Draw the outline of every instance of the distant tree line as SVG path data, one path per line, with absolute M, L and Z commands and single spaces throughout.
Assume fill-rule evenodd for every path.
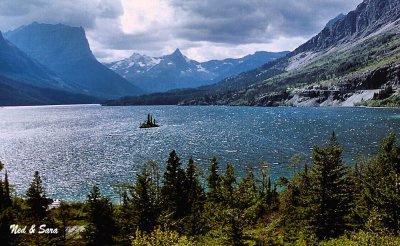
M 394 134 L 390 134 L 382 141 L 379 151 L 371 157 L 358 159 L 352 168 L 342 162 L 342 149 L 333 133 L 327 145 L 314 147 L 312 153 L 312 163 L 308 163 L 302 155 L 297 155 L 291 158 L 293 174 L 290 178 L 282 177 L 272 184 L 267 163 L 262 163 L 258 169 L 249 168 L 243 177 L 238 177 L 233 165 L 228 163 L 222 170 L 217 158 L 212 158 L 207 173 L 200 170 L 191 157 L 185 166 L 174 150 L 170 153 L 163 173 L 158 163 L 148 162 L 137 175 L 134 184 L 121 185 L 120 204 L 113 204 L 110 199 L 102 195 L 99 187 L 95 186 L 90 192 L 86 202 L 61 203 L 60 207 L 53 209 L 47 207 L 52 201 L 46 197 L 45 190 L 38 172 L 35 172 L 33 180 L 24 198 L 19 198 L 11 194 L 6 171 L 0 182 L 0 242 L 5 245 L 400 245 L 400 151 Z M 57 233 L 41 234 L 37 233 L 13 234 L 9 227 L 16 224 L 21 225 L 39 225 L 46 224 L 46 228 L 57 228 Z

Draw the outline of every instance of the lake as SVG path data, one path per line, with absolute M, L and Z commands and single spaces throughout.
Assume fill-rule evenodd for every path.
M 84 200 L 91 187 L 95 184 L 100 185 L 103 193 L 112 196 L 115 192 L 113 187 L 119 182 L 133 181 L 136 174 L 147 161 L 154 160 L 160 163 L 163 169 L 170 150 L 175 149 L 185 166 L 190 155 L 206 171 L 211 157 L 217 156 L 222 170 L 228 161 L 234 165 L 238 173 L 244 173 L 249 166 L 257 167 L 263 160 L 271 164 L 271 176 L 275 180 L 281 176 L 290 176 L 291 170 L 288 166 L 288 158 L 297 153 L 304 153 L 309 159 L 313 145 L 325 144 L 333 130 L 337 133 L 338 139 L 344 148 L 344 159 L 349 165 L 353 165 L 355 157 L 376 152 L 381 138 L 391 132 L 400 133 L 400 109 L 350 108 L 302 108 L 280 107 L 275 108 L 251 107 L 199 106 L 188 107 L 172 106 L 103 107 L 97 105 L 69 105 L 64 106 L 13 107 L 0 108 L 0 159 L 6 166 L 10 179 L 18 194 L 24 194 L 32 179 L 35 170 L 39 171 L 45 184 L 48 197 L 70 200 Z M 146 119 L 150 112 L 161 126 L 157 128 L 139 129 L 140 123 Z

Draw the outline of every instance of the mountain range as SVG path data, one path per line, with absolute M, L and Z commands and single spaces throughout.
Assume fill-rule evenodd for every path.
M 130 57 L 126 59 L 106 64 L 105 65 L 138 87 L 147 92 L 163 92 L 174 89 L 185 88 L 192 88 L 215 83 L 227 77 L 233 76 L 256 68 L 264 64 L 280 58 L 290 52 L 277 52 L 277 53 L 261 51 L 255 53 L 238 59 L 231 58 L 222 60 L 213 60 L 205 62 L 199 62 L 190 59 L 182 54 L 180 50 L 176 49 L 172 54 L 159 57 L 152 57 L 135 53 Z
M 0 32 L 0 105 L 27 105 L 50 104 L 83 103 L 87 103 L 100 101 L 96 98 L 74 92 L 68 84 L 55 74 L 20 50 L 10 42 L 6 40 Z
M 344 103 L 364 90 L 387 88 L 399 88 L 400 73 L 400 0 L 364 0 L 356 9 L 345 15 L 341 15 L 329 22 L 323 30 L 314 37 L 287 55 L 253 70 L 231 77 L 226 78 L 215 84 L 194 89 L 182 90 L 144 96 L 123 98 L 118 101 L 108 103 L 108 105 L 123 104 L 161 104 L 165 99 L 168 103 L 193 104 L 258 105 L 262 106 L 285 105 L 332 106 L 347 105 Z M 375 98 L 375 93 L 358 97 L 361 101 Z
M 267 52 L 260 52 L 238 59 L 226 59 L 222 61 L 215 60 L 201 63 L 187 58 L 178 49 L 172 54 L 160 57 L 152 57 L 136 54 L 124 60 L 105 65 L 98 62 L 91 51 L 83 28 L 64 25 L 40 24 L 36 22 L 29 25 L 23 26 L 0 35 L 0 105 L 28 105 L 82 103 L 95 103 L 128 95 L 132 96 L 147 93 L 212 84 L 222 79 L 257 67 L 286 55 L 288 52 L 271 53 Z
M 4 34 L 5 38 L 28 56 L 39 63 L 52 73 L 56 75 L 63 80 L 63 86 L 75 92 L 101 98 L 117 98 L 126 95 L 130 95 L 141 94 L 140 90 L 120 76 L 113 72 L 97 61 L 91 51 L 83 27 L 72 27 L 60 24 L 55 25 L 45 24 L 40 24 L 35 22 L 27 26 L 23 26 L 13 31 L 8 32 Z
M 276 105 L 311 106 L 352 106 L 354 102 L 387 97 L 399 97 L 400 64 L 400 0 L 364 0 L 356 9 L 345 15 L 341 14 L 327 23 L 322 31 L 290 53 L 284 52 L 276 53 L 260 52 L 237 59 L 216 60 L 205 62 L 198 62 L 187 58 L 178 49 L 171 54 L 159 57 L 152 57 L 136 54 L 124 60 L 108 64 L 102 64 L 94 57 L 82 27 L 72 27 L 61 24 L 54 25 L 34 23 L 0 35 L 0 105 L 20 105 L 82 103 L 91 103 L 111 99 L 106 105 L 159 104 L 208 104 L 272 106 Z M 377 92 L 365 92 L 365 90 L 376 90 Z

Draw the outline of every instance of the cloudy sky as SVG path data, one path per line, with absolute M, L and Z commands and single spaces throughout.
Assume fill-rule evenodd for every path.
M 354 9 L 363 0 L 205 0 L 0 0 L 0 30 L 4 32 L 35 21 L 42 23 L 61 23 L 74 26 L 81 26 L 85 28 L 92 50 L 97 58 L 102 61 L 112 61 L 127 57 L 134 52 L 155 56 L 159 56 L 167 54 L 178 48 L 187 56 L 198 61 L 231 57 L 239 57 L 260 50 L 273 51 L 292 50 L 316 34 L 324 27 L 328 20 L 336 16 L 340 13 L 346 13 Z

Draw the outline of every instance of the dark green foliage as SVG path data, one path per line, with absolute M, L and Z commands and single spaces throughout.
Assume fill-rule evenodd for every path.
M 338 144 L 334 132 L 327 146 L 323 148 L 315 147 L 313 150 L 313 167 L 310 174 L 311 188 L 308 207 L 309 208 L 310 224 L 319 239 L 332 238 L 343 234 L 347 227 L 349 213 L 351 204 L 350 195 L 350 184 L 348 178 L 348 169 L 343 165 L 341 157 L 342 149 Z
M 235 189 L 236 189 L 236 176 L 234 170 L 234 168 L 232 164 L 228 163 L 226 169 L 225 175 L 223 178 L 223 183 L 222 187 L 223 191 L 223 199 L 225 203 L 232 207 L 233 207 L 234 203 L 233 204 L 234 200 L 233 198 Z
M 189 208 L 190 212 L 194 206 L 195 206 L 197 202 L 201 202 L 204 201 L 204 193 L 203 189 L 200 184 L 198 174 L 197 167 L 195 163 L 194 162 L 192 157 L 190 157 L 186 171 L 186 180 L 185 185 L 187 192 L 187 196 Z
M 174 149 L 170 154 L 167 162 L 167 166 L 164 175 L 163 188 L 162 186 L 161 192 L 163 204 L 166 208 L 167 216 L 174 219 L 183 218 L 186 214 L 188 210 L 187 191 L 185 186 L 186 180 L 186 176 L 185 172 L 181 167 L 180 160 Z
M 130 203 L 131 203 L 130 199 L 126 190 L 124 190 L 121 195 L 122 200 L 120 206 L 116 208 L 116 218 L 119 230 L 118 231 L 117 241 L 119 245 L 130 245 L 130 241 L 127 235 L 132 235 L 134 230 L 133 220 L 132 209 L 133 209 Z
M 141 173 L 137 175 L 135 184 L 131 191 L 131 198 L 133 213 L 133 222 L 140 231 L 149 232 L 153 230 L 156 225 L 159 214 L 158 202 L 156 192 L 156 188 L 154 184 L 151 176 L 150 171 L 145 168 Z M 123 206 L 126 206 L 127 201 L 124 200 Z M 125 200 L 128 198 L 123 198 Z M 121 208 L 124 209 L 124 207 Z
M 68 240 L 68 227 L 73 226 L 74 226 L 73 222 L 72 221 L 72 206 L 66 202 L 62 201 L 57 209 L 53 209 L 55 210 L 53 213 L 53 217 L 58 220 L 58 224 L 57 226 L 59 234 L 60 240 L 60 245 L 68 245 L 69 241 Z
M 11 206 L 12 204 L 11 198 L 10 189 L 8 178 L 8 174 L 6 170 L 5 175 L 5 177 L 3 186 L 4 194 L 4 207 L 7 208 Z
M 15 236 L 10 233 L 10 225 L 12 225 L 14 220 L 14 216 L 13 213 L 9 187 L 8 178 L 7 172 L 5 172 L 5 178 L 4 183 L 0 177 L 0 242 L 4 243 L 4 245 L 12 245 L 15 239 Z M 4 165 L 0 162 L 0 171 L 3 169 Z
M 307 165 L 304 166 L 304 171 L 297 172 L 287 185 L 287 189 L 282 196 L 283 203 L 282 208 L 284 215 L 285 240 L 290 242 L 298 239 L 301 233 L 310 239 L 315 235 L 319 239 L 324 239 L 336 237 L 342 235 L 346 229 L 349 229 L 350 215 L 352 208 L 352 195 L 355 190 L 352 182 L 349 177 L 349 169 L 343 165 L 341 158 L 342 149 L 337 142 L 335 133 L 333 133 L 329 143 L 324 147 L 314 147 L 313 152 L 313 167 L 309 172 Z
M 94 186 L 92 190 L 88 196 L 87 205 L 87 220 L 88 224 L 85 229 L 84 235 L 87 245 L 91 245 L 95 246 L 100 245 L 113 245 L 114 241 L 113 237 L 116 233 L 116 227 L 114 219 L 113 211 L 113 207 L 109 199 L 101 195 L 100 190 L 97 186 Z
M 184 220 L 184 224 L 185 230 L 187 235 L 192 236 L 200 235 L 204 233 L 207 229 L 207 227 L 204 216 L 205 194 L 203 187 L 201 187 L 197 167 L 192 158 L 190 157 L 186 171 L 186 176 L 185 189 L 187 192 L 187 202 L 188 206 L 186 218 L 185 216 Z
M 35 171 L 34 176 L 34 178 L 31 184 L 26 193 L 27 199 L 26 201 L 29 208 L 29 213 L 34 223 L 38 224 L 37 225 L 41 224 L 42 220 L 47 216 L 47 210 L 48 206 L 51 202 L 51 199 L 48 199 L 45 194 L 45 190 L 40 176 L 38 171 Z
M 392 134 L 383 140 L 378 154 L 367 163 L 364 173 L 362 177 L 364 185 L 363 194 L 369 210 L 376 209 L 380 215 L 383 226 L 392 230 L 397 234 L 400 230 L 400 151 L 396 143 L 396 136 Z
M 361 242 L 365 245 L 379 245 L 380 240 L 397 242 L 400 231 L 400 177 L 400 153 L 394 133 L 384 139 L 378 153 L 372 157 L 357 160 L 354 168 L 345 167 L 341 159 L 342 150 L 334 134 L 325 146 L 313 148 L 313 165 L 310 171 L 305 160 L 297 161 L 293 167 L 294 172 L 291 178 L 281 177 L 276 183 L 272 183 L 266 163 L 259 174 L 255 169 L 248 169 L 247 174 L 241 178 L 236 175 L 233 165 L 227 164 L 224 175 L 219 174 L 219 167 L 215 157 L 211 160 L 207 179 L 208 187 L 202 187 L 198 168 L 191 157 L 185 170 L 181 166 L 180 160 L 175 151 L 170 152 L 162 184 L 159 180 L 160 175 L 157 163 L 151 162 L 138 174 L 134 185 L 125 185 L 125 189 L 120 192 L 120 205 L 113 206 L 108 198 L 101 196 L 99 187 L 94 187 L 88 196 L 86 204 L 77 209 L 73 203 L 62 203 L 60 208 L 46 212 L 49 201 L 46 197 L 40 176 L 37 172 L 24 200 L 10 196 L 8 177 L 0 181 L 0 242 L 5 245 L 15 245 L 19 243 L 38 245 L 131 245 L 132 240 L 129 236 L 148 235 L 156 235 L 161 225 L 166 230 L 173 232 L 175 238 L 187 236 L 203 245 L 242 245 L 339 245 L 349 243 Z M 10 224 L 38 223 L 43 222 L 59 229 L 60 235 L 53 237 L 41 235 L 21 235 L 13 238 L 8 229 Z M 77 223 L 86 226 L 82 237 L 66 234 L 66 228 Z M 27 206 L 29 213 L 23 213 Z
M 208 192 L 207 194 L 208 198 L 216 202 L 222 201 L 221 186 L 222 177 L 219 173 L 219 168 L 218 163 L 216 157 L 211 158 L 211 164 L 209 168 L 210 173 L 207 179 L 208 183 Z
M 240 207 L 240 191 L 236 185 L 236 177 L 235 173 L 234 168 L 231 164 L 227 164 L 225 175 L 223 178 L 223 194 L 225 206 L 224 217 L 224 221 L 226 225 L 225 232 L 227 236 L 227 240 L 229 244 L 234 245 L 243 245 L 243 239 L 244 221 L 243 208 Z

